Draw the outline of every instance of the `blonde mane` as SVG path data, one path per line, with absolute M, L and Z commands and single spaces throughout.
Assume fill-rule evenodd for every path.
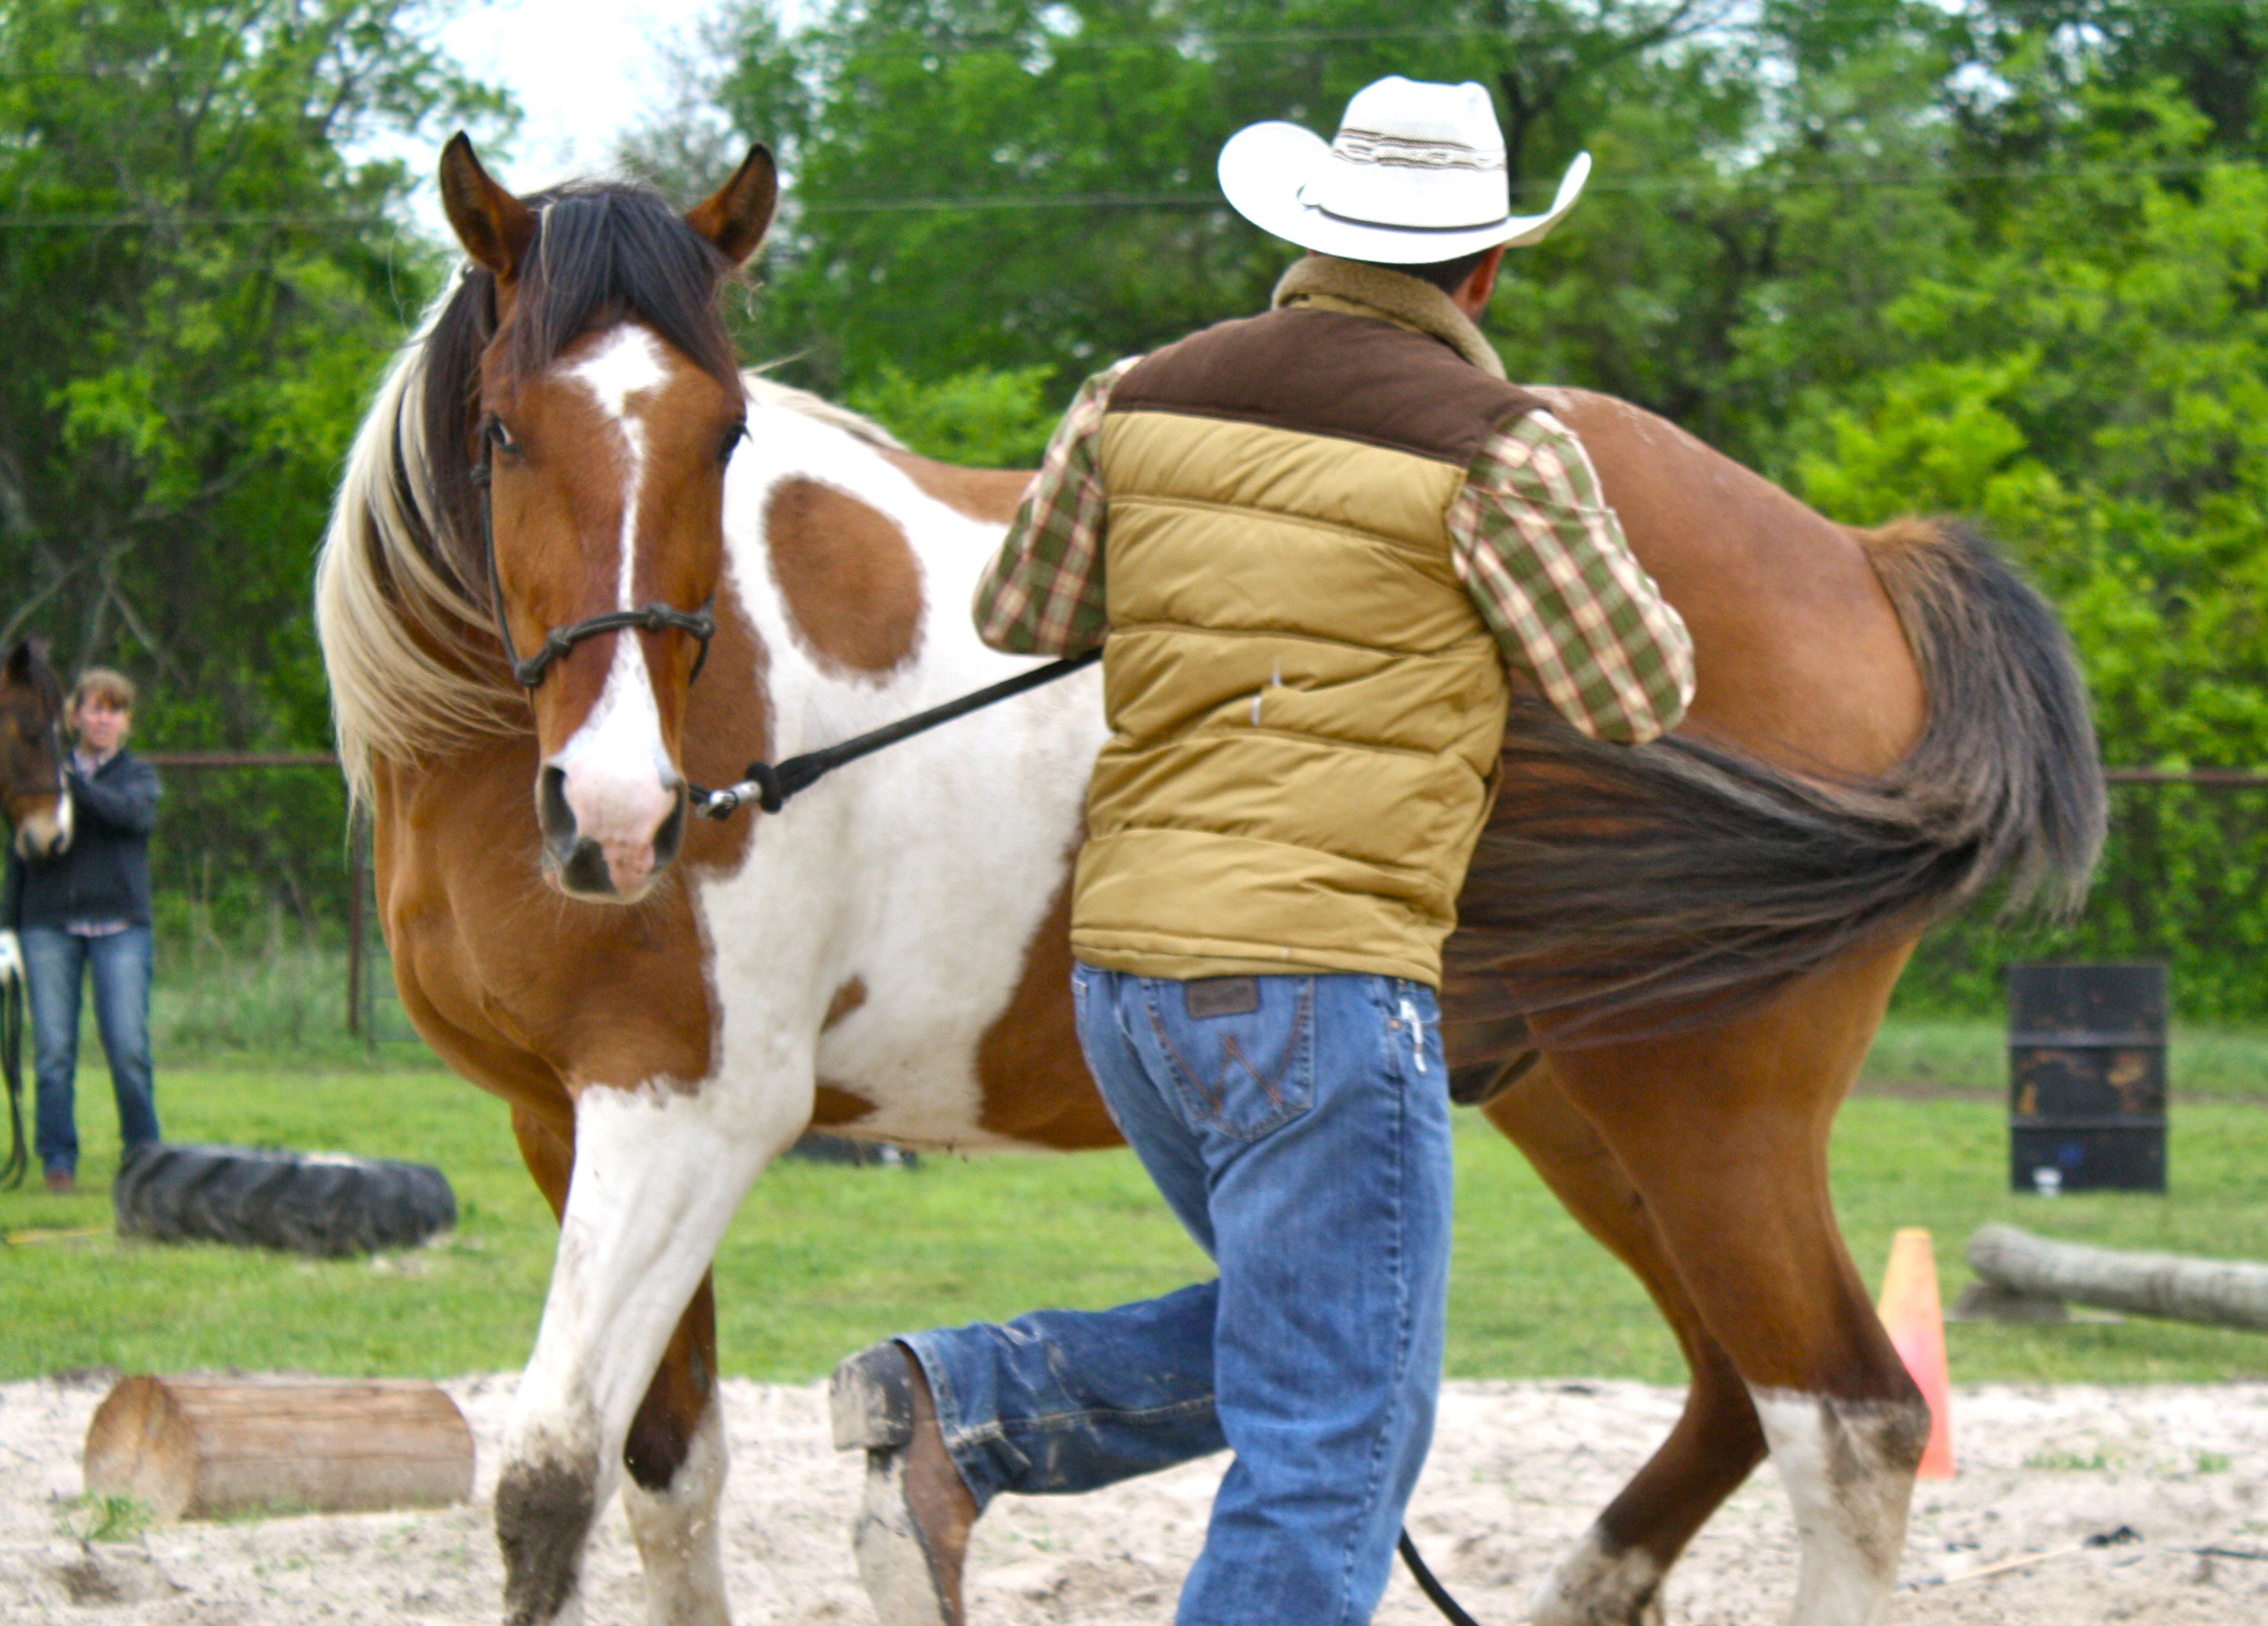
M 457 289 L 453 279 L 383 381 L 354 442 L 316 568 L 314 613 L 330 688 L 335 738 L 351 792 L 367 798 L 374 762 L 410 763 L 491 738 L 525 734 L 531 725 L 526 703 L 504 667 L 483 579 L 465 580 L 434 557 L 477 559 L 477 544 L 453 537 L 446 506 L 437 499 L 421 405 L 437 321 Z M 880 424 L 822 398 L 747 371 L 741 377 L 752 408 L 792 410 L 882 448 L 903 449 Z

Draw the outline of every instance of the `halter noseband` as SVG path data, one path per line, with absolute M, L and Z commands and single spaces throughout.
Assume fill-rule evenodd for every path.
M 607 613 L 549 630 L 538 651 L 524 658 L 519 656 L 509 625 L 500 580 L 493 530 L 491 484 L 492 460 L 485 437 L 481 455 L 471 473 L 479 488 L 482 541 L 496 627 L 504 652 L 515 681 L 531 692 L 541 685 L 553 662 L 569 653 L 577 644 L 602 634 L 632 629 L 647 632 L 680 631 L 697 640 L 699 649 L 688 683 L 700 676 L 716 627 L 712 599 L 695 611 L 686 613 L 659 600 L 632 610 Z

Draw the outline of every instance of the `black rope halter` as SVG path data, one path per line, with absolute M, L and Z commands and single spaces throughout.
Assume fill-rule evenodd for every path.
M 658 600 L 635 609 L 606 613 L 549 630 L 541 647 L 532 656 L 519 657 L 511 631 L 501 584 L 493 529 L 491 440 L 483 436 L 482 453 L 471 474 L 479 489 L 482 544 L 497 632 L 515 681 L 531 692 L 541 684 L 552 664 L 585 640 L 607 633 L 631 629 L 654 633 L 676 630 L 697 640 L 698 651 L 688 682 L 700 675 L 716 629 L 712 599 L 690 613 Z

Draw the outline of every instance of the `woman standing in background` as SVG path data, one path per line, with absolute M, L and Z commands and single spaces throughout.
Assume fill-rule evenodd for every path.
M 77 742 L 65 766 L 73 836 L 63 853 L 28 861 L 10 851 L 0 925 L 18 941 L 34 1032 L 37 1084 L 36 1148 L 49 1193 L 73 1192 L 79 1150 L 73 1110 L 82 979 L 92 969 L 98 1026 L 112 1076 L 124 1153 L 158 1139 L 149 1035 L 152 942 L 148 849 L 160 792 L 156 770 L 124 749 L 136 695 L 131 681 L 115 671 L 87 670 L 74 687 L 66 714 Z

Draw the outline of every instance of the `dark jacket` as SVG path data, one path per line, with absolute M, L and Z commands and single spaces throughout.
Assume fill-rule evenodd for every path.
M 10 848 L 4 900 L 0 900 L 0 924 L 9 929 L 119 922 L 147 925 L 151 918 L 147 844 L 155 822 L 161 788 L 155 768 L 122 749 L 86 777 L 71 766 L 67 774 L 74 830 L 71 846 L 58 857 L 26 862 Z

